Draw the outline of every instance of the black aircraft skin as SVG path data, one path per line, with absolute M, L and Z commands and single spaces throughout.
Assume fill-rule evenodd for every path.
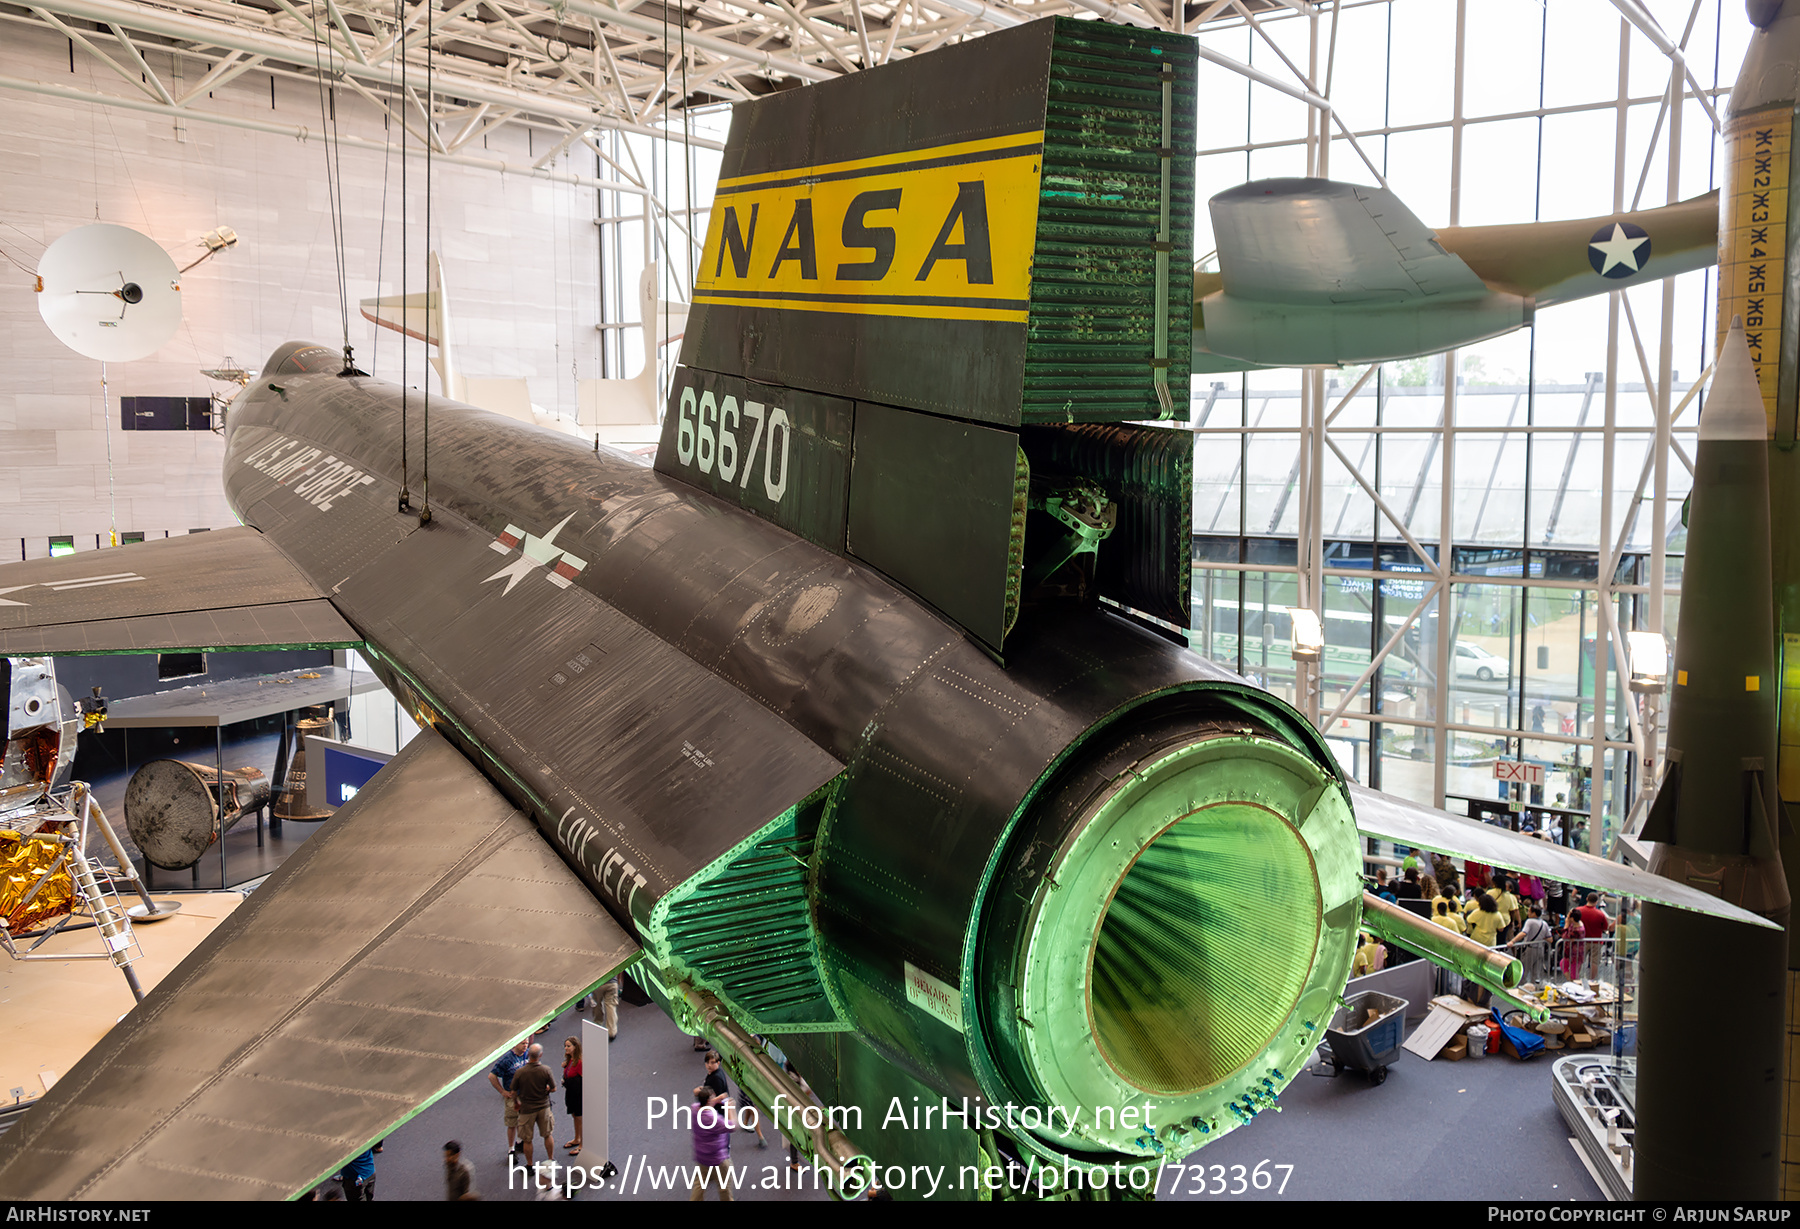
M 961 1036 L 908 1004 L 901 971 L 908 963 L 954 987 L 976 978 L 979 1001 L 1007 1005 L 1016 979 L 1017 908 L 979 909 L 986 883 L 1018 876 L 1019 848 L 1063 839 L 1095 785 L 1168 748 L 1247 734 L 1292 748 L 1339 782 L 1335 761 L 1311 726 L 1281 702 L 1164 638 L 1091 604 L 1010 638 L 1004 667 L 965 634 L 873 571 L 621 455 L 433 397 L 427 445 L 424 397 L 406 396 L 411 511 L 400 512 L 402 390 L 341 370 L 340 352 L 297 342 L 281 349 L 230 410 L 224 485 L 234 510 L 329 591 L 393 693 L 462 749 L 523 810 L 622 924 L 642 938 L 656 901 L 803 797 L 815 800 L 802 824 L 824 825 L 812 886 L 819 936 L 864 1041 L 908 1075 L 894 1090 L 1028 1102 L 1036 1096 L 999 1020 Z M 1323 1010 L 1343 985 L 1354 901 L 1316 951 Z M 554 539 L 544 566 L 505 546 L 508 529 Z M 428 467 L 430 520 L 420 523 Z

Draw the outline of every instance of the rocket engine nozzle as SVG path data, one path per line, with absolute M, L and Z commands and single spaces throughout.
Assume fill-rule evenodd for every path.
M 983 1021 L 998 1065 L 1018 1099 L 1083 1109 L 1063 1147 L 1163 1157 L 1183 1155 L 1270 1105 L 1320 1043 L 1349 969 L 1360 905 L 1359 851 L 1351 810 L 1330 769 L 1277 730 L 1241 719 L 1197 723 L 1191 714 L 1167 717 L 1125 735 L 1070 774 L 1043 800 L 987 926 L 982 955 L 995 1008 Z M 1110 1124 L 1094 1108 L 1135 1106 L 1150 1112 Z

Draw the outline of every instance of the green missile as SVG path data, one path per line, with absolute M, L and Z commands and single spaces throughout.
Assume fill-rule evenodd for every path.
M 1768 450 L 1763 402 L 1742 323 L 1734 318 L 1700 422 L 1670 709 L 1666 774 L 1641 836 L 1660 843 L 1650 868 L 1786 925 L 1790 901 L 1778 847 L 1775 779 L 1778 695 L 1771 586 Z M 1781 1090 L 1787 950 L 1786 930 L 1732 929 L 1702 915 L 1646 904 L 1642 940 L 1635 1195 L 1640 1199 L 1775 1199 L 1780 1189 Z M 1729 1021 L 1732 1044 L 1719 1046 L 1721 1023 Z
M 1768 0 L 1754 0 L 1746 6 L 1755 31 L 1732 89 L 1723 132 L 1725 187 L 1721 203 L 1719 309 L 1720 328 L 1734 316 L 1742 315 L 1771 439 L 1768 461 L 1775 628 L 1783 659 L 1791 664 L 1800 654 L 1800 446 L 1800 403 L 1796 373 L 1800 365 L 1800 316 L 1789 303 L 1795 230 L 1788 225 L 1796 102 L 1800 102 L 1800 6 Z M 1777 789 L 1786 820 L 1782 827 L 1785 867 L 1800 871 L 1800 849 L 1794 848 L 1793 810 L 1800 800 L 1800 678 L 1783 671 Z M 1800 1198 L 1800 1153 L 1787 1141 L 1783 1158 L 1783 1198 Z M 1785 1079 L 1785 1104 L 1800 1102 L 1792 1071 Z M 1789 1002 L 1800 978 L 1790 951 Z M 1800 893 L 1800 883 L 1789 877 L 1789 895 Z M 1786 1032 L 1797 1028 L 1792 1006 Z

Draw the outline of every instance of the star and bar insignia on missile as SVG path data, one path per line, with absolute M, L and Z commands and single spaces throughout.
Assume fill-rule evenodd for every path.
M 1615 222 L 1598 230 L 1590 240 L 1588 255 L 1591 265 L 1597 273 L 1609 278 L 1621 278 L 1630 276 L 1642 270 L 1652 252 L 1650 238 L 1643 228 L 1629 222 Z
M 483 584 L 505 577 L 507 582 L 503 593 L 510 593 L 516 584 L 534 568 L 549 567 L 546 579 L 560 588 L 568 588 L 587 563 L 553 544 L 556 537 L 575 515 L 571 513 L 559 522 L 541 539 L 510 523 L 490 545 L 490 549 L 505 555 L 520 549 L 520 556 L 505 567 L 484 579 Z

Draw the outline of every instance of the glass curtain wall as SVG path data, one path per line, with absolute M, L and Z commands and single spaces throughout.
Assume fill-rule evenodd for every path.
M 666 118 L 667 139 L 610 130 L 596 133 L 592 142 L 597 177 L 623 180 L 648 189 L 650 196 L 600 191 L 596 222 L 601 236 L 598 277 L 602 292 L 602 341 L 597 370 L 580 374 L 597 378 L 630 378 L 639 374 L 644 360 L 637 281 L 648 259 L 658 263 L 661 301 L 689 303 L 722 160 L 722 152 L 685 143 L 684 136 L 724 142 L 730 125 L 730 107 L 713 104 Z M 659 356 L 664 375 L 675 366 L 679 343 L 665 347 Z
M 1654 441 L 1659 403 L 1672 412 L 1711 361 L 1714 276 L 1708 270 L 1639 289 L 1544 310 L 1531 328 L 1455 352 L 1326 374 L 1310 419 L 1306 372 L 1287 370 L 1196 377 L 1190 423 L 1195 440 L 1193 647 L 1314 713 L 1348 771 L 1365 784 L 1463 812 L 1468 800 L 1569 811 L 1553 822 L 1585 847 L 1602 849 L 1637 799 L 1633 748 L 1643 735 L 1621 675 L 1624 630 L 1673 630 L 1697 398 L 1675 418 L 1664 505 L 1668 563 L 1662 610 L 1653 612 Z M 1202 44 L 1285 81 L 1305 69 L 1401 199 L 1430 227 L 1594 217 L 1668 202 L 1709 192 L 1721 179 L 1712 119 L 1690 89 L 1670 123 L 1670 62 L 1606 0 L 1375 0 L 1204 26 Z M 1311 174 L 1373 185 L 1376 177 L 1340 134 L 1320 142 L 1321 118 L 1302 102 L 1226 69 L 1202 63 L 1201 199 L 1251 179 Z M 1677 43 L 1711 101 L 1734 77 L 1750 30 L 1737 0 L 1652 0 L 1644 6 Z M 1323 615 L 1327 645 L 1314 696 L 1297 694 L 1285 609 L 1303 599 Z M 1323 420 L 1321 478 L 1311 527 L 1301 522 L 1304 433 Z M 1543 786 L 1505 786 L 1495 780 L 1497 759 L 1542 765 Z M 1213 247 L 1204 211 L 1196 250 Z

